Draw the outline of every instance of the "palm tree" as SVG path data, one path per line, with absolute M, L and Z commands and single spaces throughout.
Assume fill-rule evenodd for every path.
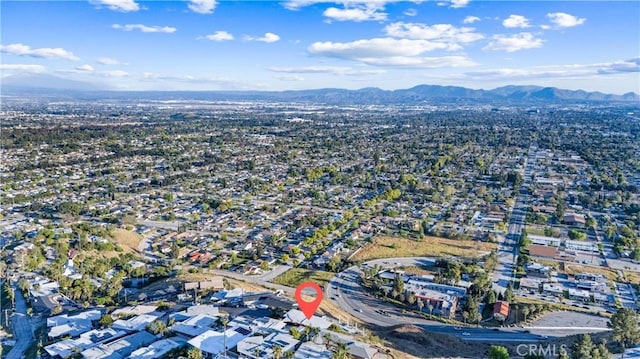
M 276 344 L 273 348 L 273 351 L 274 359 L 279 359 L 283 352 L 283 348 L 281 346 L 277 345 Z
M 424 302 L 419 298 L 417 300 L 417 305 L 420 312 L 422 312 L 424 306 Z
M 428 307 L 430 315 L 432 315 L 432 312 L 434 308 L 434 307 L 429 301 Z
M 223 350 L 225 359 L 227 358 L 227 354 L 226 335 L 226 328 L 228 321 L 228 316 L 224 316 L 220 318 L 220 321 L 223 326 L 223 344 L 224 348 Z
M 348 359 L 351 357 L 348 351 L 348 349 L 346 343 L 342 342 L 336 342 L 336 347 L 334 351 L 331 356 L 331 359 Z
M 323 340 L 323 344 L 328 347 L 330 347 L 331 346 L 332 338 L 330 334 L 328 333 L 326 333 L 322 336 Z
M 527 316 L 530 312 L 530 310 L 528 306 L 524 306 L 521 311 L 522 311 L 524 317 L 524 321 L 526 322 Z
M 465 325 L 469 317 L 469 312 L 465 311 L 463 311 L 462 314 Z
M 260 358 L 260 355 L 262 351 L 259 347 L 257 347 L 252 350 L 254 351 L 252 351 L 255 358 Z M 226 355 L 225 354 L 225 359 L 226 359 Z

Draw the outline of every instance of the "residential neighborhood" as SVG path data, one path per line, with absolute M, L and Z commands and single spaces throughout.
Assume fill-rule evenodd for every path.
M 14 102 L 3 107 L 0 224 L 3 344 L 7 357 L 74 358 L 381 358 L 420 357 L 426 346 L 404 347 L 387 331 L 408 326 L 422 333 L 437 333 L 485 351 L 502 340 L 537 343 L 578 334 L 609 332 L 608 322 L 619 312 L 638 314 L 640 270 L 638 160 L 604 145 L 596 151 L 588 144 L 608 141 L 637 154 L 640 149 L 630 134 L 638 124 L 601 123 L 601 118 L 621 118 L 627 112 L 616 108 L 561 107 L 534 112 L 517 108 L 429 109 L 429 122 L 416 115 L 426 108 L 389 105 L 375 108 L 264 102 L 239 103 L 215 102 L 202 106 L 190 102 L 146 103 L 144 108 L 106 101 L 93 103 L 49 103 L 44 111 L 29 103 Z M 318 312 L 308 320 L 292 299 L 295 288 L 304 281 L 318 282 L 325 294 Z M 542 325 L 556 316 L 581 323 L 568 328 L 561 323 Z M 583 131 L 584 121 L 603 127 L 597 135 Z M 585 146 L 560 145 L 577 136 Z

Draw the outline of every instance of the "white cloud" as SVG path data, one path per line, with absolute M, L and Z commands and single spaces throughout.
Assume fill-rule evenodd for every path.
M 527 68 L 503 68 L 480 71 L 467 72 L 461 75 L 467 78 L 474 79 L 485 79 L 506 80 L 517 79 L 540 78 L 572 78 L 583 77 L 587 78 L 595 76 L 611 75 L 632 72 L 636 73 L 640 72 L 640 58 L 604 63 L 583 64 L 553 65 L 538 66 Z
M 290 10 L 298 10 L 303 7 L 304 7 L 318 3 L 323 1 L 313 0 L 290 0 L 283 3 L 284 7 Z
M 451 6 L 449 7 L 456 8 L 462 8 L 467 6 L 470 1 L 471 0 L 451 0 Z
M 99 6 L 105 6 L 109 9 L 114 11 L 127 12 L 131 12 L 140 10 L 140 6 L 135 1 L 131 0 L 90 0 L 89 3 Z
M 86 65 L 82 65 L 75 68 L 77 71 L 84 72 L 92 72 L 94 71 L 94 67 L 88 64 L 84 64 Z
M 310 45 L 308 49 L 309 53 L 340 58 L 363 58 L 378 57 L 401 56 L 416 56 L 426 52 L 441 49 L 446 49 L 450 46 L 445 43 L 423 40 L 384 38 L 373 38 L 344 43 L 334 42 L 316 42 Z
M 491 42 L 482 49 L 485 50 L 500 51 L 513 52 L 525 49 L 539 48 L 542 47 L 544 40 L 537 38 L 535 38 L 533 34 L 526 32 L 520 33 L 511 36 L 501 35 L 494 35 Z
M 212 41 L 219 41 L 217 42 L 224 41 L 229 41 L 234 39 L 233 35 L 226 31 L 217 31 L 212 34 L 207 35 L 203 38 L 205 38 Z
M 474 28 L 466 27 L 459 28 L 449 24 L 442 24 L 428 25 L 416 23 L 408 23 L 398 22 L 387 25 L 384 30 L 386 34 L 393 37 L 426 40 L 431 40 L 441 42 L 446 42 L 453 45 L 460 43 L 469 43 L 485 38 L 482 34 L 476 33 Z M 455 46 L 457 50 L 459 46 Z
M 0 52 L 15 55 L 22 56 L 26 56 L 38 58 L 55 59 L 63 59 L 67 60 L 76 61 L 80 59 L 72 53 L 62 48 L 40 48 L 32 49 L 30 46 L 19 43 L 7 45 L 0 45 Z
M 17 72 L 40 73 L 47 71 L 45 67 L 41 65 L 27 64 L 0 64 L 0 70 L 6 71 Z
M 471 24 L 475 22 L 477 22 L 481 20 L 479 17 L 475 16 L 466 16 L 463 21 L 464 24 Z
M 284 7 L 290 10 L 298 10 L 301 8 L 316 4 L 325 3 L 338 3 L 342 4 L 346 6 L 375 6 L 381 9 L 387 4 L 392 3 L 403 2 L 407 0 L 332 0 L 288 0 L 283 3 Z M 416 3 L 420 3 L 425 0 L 408 0 L 411 2 Z
M 610 63 L 598 64 L 597 73 L 600 74 L 612 74 L 619 73 L 640 72 L 640 57 L 621 61 L 612 62 Z
M 448 67 L 452 68 L 459 67 L 468 67 L 478 65 L 474 62 L 465 56 L 453 56 L 429 57 L 392 56 L 394 57 L 374 58 L 362 58 L 361 61 L 366 64 L 372 65 L 411 68 L 444 68 Z
M 369 5 L 365 6 L 361 6 L 341 9 L 334 7 L 327 8 L 322 14 L 329 19 L 339 21 L 352 21 L 356 22 L 369 21 L 383 21 L 387 19 L 387 13 L 381 12 L 379 7 L 374 5 Z
M 344 43 L 324 42 L 317 42 L 310 45 L 307 51 L 312 54 L 355 61 L 374 66 L 429 67 L 455 67 L 476 65 L 472 61 L 463 56 L 425 57 L 417 57 L 423 53 L 440 49 L 448 50 L 458 49 L 460 45 L 419 39 L 373 38 Z
M 280 36 L 276 34 L 270 32 L 266 32 L 263 37 L 245 36 L 244 39 L 246 41 L 256 41 L 268 43 L 272 43 L 276 42 L 280 40 Z
M 120 65 L 125 64 L 116 59 L 106 57 L 102 57 L 98 59 L 97 62 L 103 65 Z
M 546 16 L 556 27 L 561 28 L 567 28 L 577 26 L 585 23 L 587 18 L 579 18 L 575 16 L 565 13 L 558 12 L 556 13 L 548 13 Z
M 125 77 L 129 76 L 129 73 L 125 71 L 119 70 L 114 70 L 112 71 L 105 71 L 97 73 L 101 76 L 106 77 Z
M 206 76 L 178 75 L 167 75 L 145 72 L 138 77 L 140 81 L 145 82 L 185 84 L 201 85 L 198 87 L 203 88 L 202 86 L 214 86 L 218 88 L 227 90 L 232 89 L 236 89 L 240 90 L 247 89 L 255 89 L 263 86 L 254 82 L 250 84 L 236 81 L 226 78 Z
M 285 75 L 281 76 L 276 76 L 276 80 L 277 79 L 281 81 L 288 81 L 295 82 L 304 81 L 304 77 L 297 75 Z
M 529 23 L 529 19 L 521 15 L 516 15 L 512 14 L 507 18 L 503 20 L 502 25 L 507 28 L 527 28 L 532 26 Z
M 211 14 L 215 8 L 217 4 L 217 0 L 190 0 L 190 2 L 188 6 L 188 8 L 194 12 L 201 14 Z
M 416 9 L 410 8 L 405 11 L 402 13 L 406 16 L 408 16 L 412 17 L 417 15 L 418 13 Z
M 112 27 L 113 29 L 117 29 L 125 31 L 129 31 L 138 30 L 144 33 L 173 33 L 177 30 L 175 27 L 165 26 L 149 26 L 141 24 L 129 24 L 123 25 L 117 24 L 113 24 Z
M 349 67 L 331 66 L 305 66 L 301 67 L 271 67 L 267 69 L 274 72 L 294 74 L 301 74 L 305 73 L 310 74 L 324 74 L 345 75 L 349 76 L 372 75 L 386 73 L 386 70 L 378 69 L 355 70 Z
M 346 72 L 350 70 L 350 67 L 327 66 L 306 66 L 302 67 L 271 67 L 267 69 L 274 72 L 291 73 L 322 73 L 341 74 Z

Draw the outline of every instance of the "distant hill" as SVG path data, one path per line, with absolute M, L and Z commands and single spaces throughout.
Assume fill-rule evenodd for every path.
M 408 89 L 384 90 L 377 88 L 365 88 L 357 90 L 350 90 L 335 88 L 287 91 L 112 91 L 98 84 L 69 80 L 49 75 L 35 74 L 37 75 L 19 75 L 2 78 L 1 88 L 3 95 L 28 96 L 56 96 L 89 100 L 104 98 L 128 100 L 204 100 L 217 101 L 228 100 L 232 101 L 247 100 L 306 102 L 334 104 L 423 104 L 454 103 L 522 103 L 605 102 L 640 102 L 640 95 L 631 92 L 623 95 L 606 94 L 599 92 L 589 92 L 581 90 L 569 90 L 552 87 L 510 85 L 490 90 L 479 90 L 456 86 L 420 85 Z
M 26 91 L 37 89 L 42 90 L 64 90 L 89 91 L 108 90 L 103 86 L 96 84 L 66 79 L 55 76 L 43 74 L 19 74 L 15 75 L 7 76 L 1 79 L 1 87 L 3 91 L 15 92 Z

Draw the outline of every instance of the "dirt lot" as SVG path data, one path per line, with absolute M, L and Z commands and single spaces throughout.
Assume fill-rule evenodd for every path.
M 126 230 L 127 229 L 118 228 L 112 231 L 112 235 L 115 242 L 127 253 L 138 253 L 138 247 L 143 237 L 134 232 Z
M 487 358 L 487 354 L 491 344 L 487 343 L 468 343 L 451 336 L 442 334 L 425 332 L 421 328 L 411 325 L 401 325 L 396 327 L 374 330 L 384 341 L 385 346 L 398 350 L 404 353 L 396 354 L 395 358 L 399 359 L 430 358 Z M 571 347 L 577 336 L 569 336 L 538 343 L 543 347 L 550 345 L 559 348 L 564 344 L 567 349 Z M 616 345 L 612 343 L 610 332 L 591 334 L 594 343 L 599 343 L 605 338 L 610 351 L 616 350 Z M 517 348 L 520 343 L 506 344 L 499 344 L 507 348 L 512 358 L 518 357 Z

